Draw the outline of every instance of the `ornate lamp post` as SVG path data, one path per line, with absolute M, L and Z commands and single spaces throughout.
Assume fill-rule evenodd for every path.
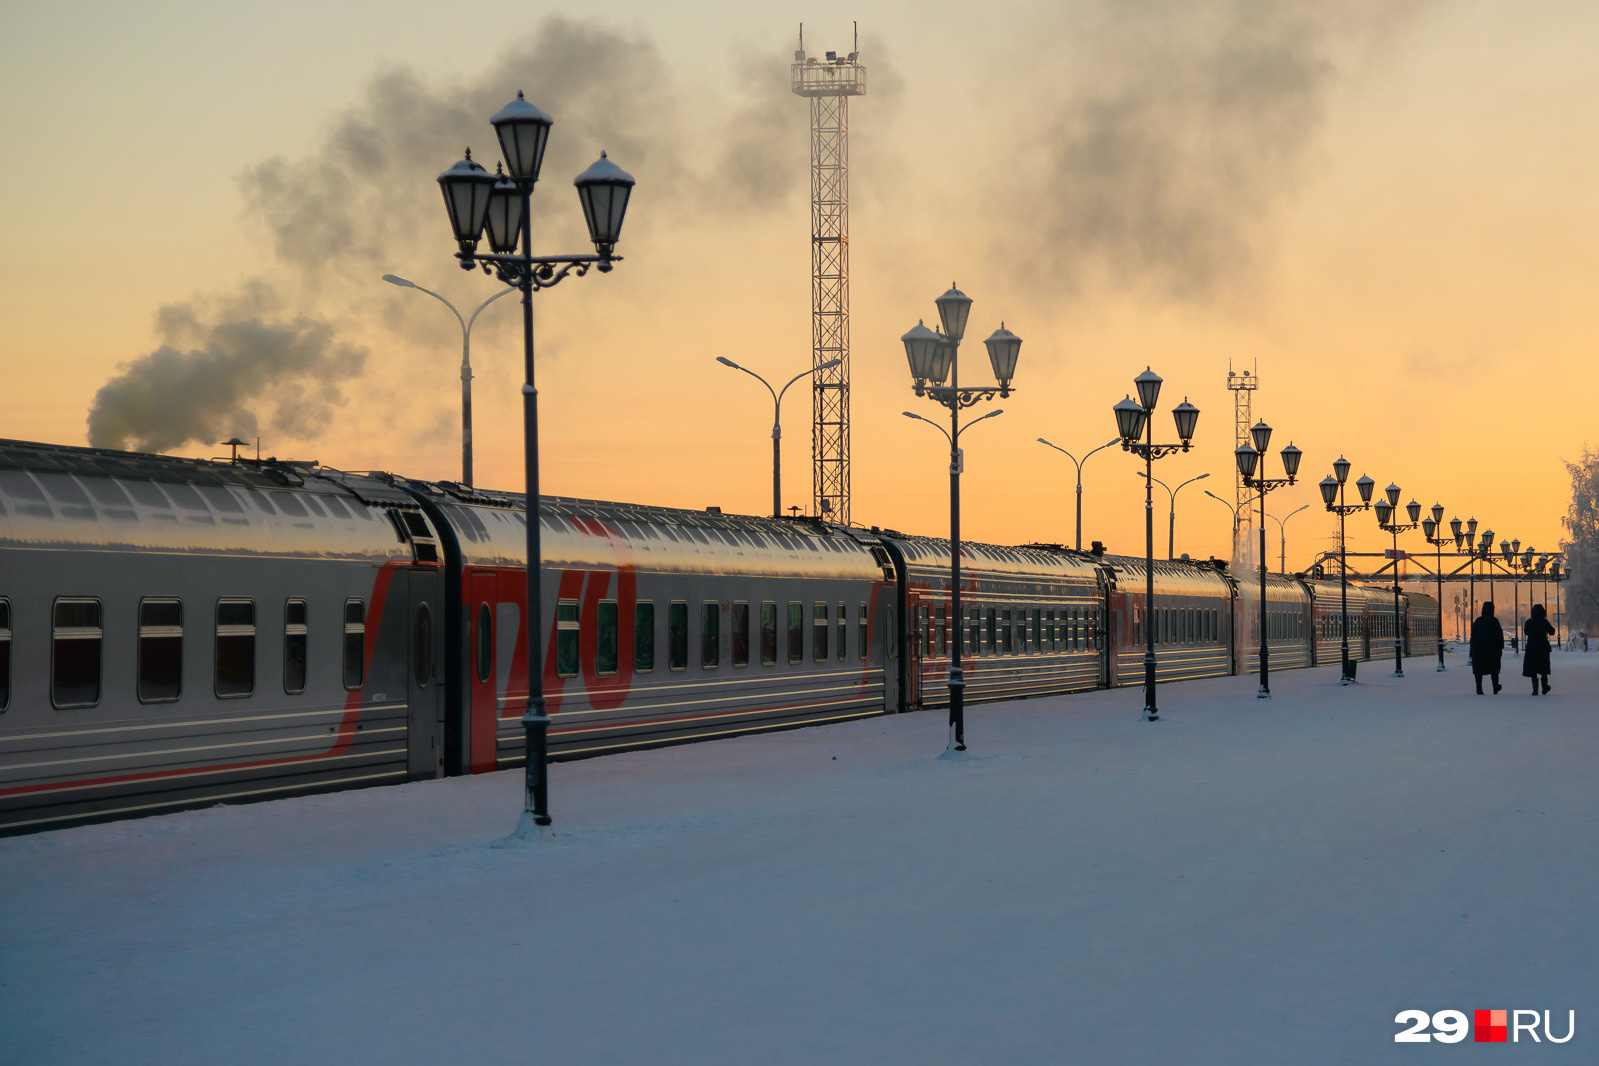
M 1559 636 L 1561 621 L 1561 599 L 1560 588 L 1562 565 L 1561 559 L 1557 556 L 1551 560 L 1550 572 L 1555 585 L 1556 610 L 1554 623 L 1556 631 L 1557 644 L 1560 640 Z
M 1156 670 L 1154 621 L 1151 611 L 1153 600 L 1153 489 L 1152 461 L 1190 448 L 1200 410 L 1185 400 L 1172 410 L 1180 444 L 1154 444 L 1151 416 L 1157 402 L 1163 380 L 1149 368 L 1133 380 L 1140 399 L 1136 402 L 1128 396 L 1113 408 L 1123 449 L 1146 459 L 1146 594 L 1142 623 L 1146 640 L 1144 721 L 1158 721 L 1155 687 Z
M 1478 557 L 1486 563 L 1491 560 L 1494 531 L 1490 529 L 1482 533 L 1476 549 Z M 1491 565 L 1487 567 L 1487 576 L 1490 586 L 1490 593 L 1487 602 L 1495 602 L 1495 592 L 1493 582 L 1493 571 Z
M 1266 578 L 1269 567 L 1266 560 L 1265 498 L 1271 491 L 1294 484 L 1302 453 L 1291 443 L 1280 452 L 1286 478 L 1276 479 L 1254 476 L 1258 467 L 1264 474 L 1264 459 L 1273 429 L 1261 419 L 1251 430 L 1252 446 L 1248 443 L 1239 445 L 1235 452 L 1235 459 L 1245 487 L 1255 489 L 1260 503 L 1260 562 L 1259 653 L 1260 683 L 1256 698 L 1270 698 L 1269 677 L 1269 639 Z
M 929 397 L 950 410 L 951 428 L 947 435 L 950 442 L 951 576 L 950 581 L 951 619 L 956 629 L 951 648 L 948 676 L 950 736 L 948 750 L 964 751 L 963 678 L 961 652 L 965 631 L 962 615 L 960 577 L 960 475 L 963 464 L 960 437 L 959 411 L 982 401 L 1009 396 L 1022 340 L 1002 325 L 985 341 L 997 386 L 963 387 L 958 386 L 958 353 L 972 301 L 952 284 L 952 288 L 936 300 L 942 332 L 932 331 L 920 322 L 902 337 L 916 395 Z M 997 409 L 983 418 L 1001 413 Z M 968 426 L 983 419 L 973 419 Z
M 531 195 L 539 175 L 553 119 L 519 94 L 490 119 L 502 149 L 505 173 L 496 178 L 467 156 L 438 177 L 463 269 L 481 268 L 522 293 L 525 384 L 523 388 L 526 494 L 526 587 L 525 656 L 529 692 L 522 722 L 526 735 L 526 777 L 524 810 L 515 835 L 526 836 L 552 823 L 548 808 L 547 735 L 549 723 L 543 691 L 539 469 L 532 293 L 553 286 L 571 274 L 583 277 L 593 266 L 605 274 L 619 258 L 615 252 L 634 180 L 602 154 L 600 158 L 574 180 L 596 253 L 534 257 L 531 252 Z M 492 253 L 480 254 L 476 247 L 486 233 Z
M 1513 625 L 1512 638 L 1516 640 L 1515 649 L 1519 652 L 1519 633 L 1520 629 L 1519 602 L 1519 581 L 1516 575 L 1520 550 L 1520 540 L 1516 539 L 1512 541 L 1501 541 L 1499 546 L 1502 558 L 1512 579 L 1513 599 Z
M 1082 467 L 1090 457 L 1098 451 L 1120 443 L 1119 439 L 1114 439 L 1087 452 L 1080 462 L 1069 451 L 1054 444 L 1043 438 L 1037 438 L 1037 442 L 1052 448 L 1064 454 L 1074 462 L 1077 471 L 1076 488 L 1076 513 L 1075 548 L 1080 551 L 1082 538 Z
M 470 332 L 478 316 L 492 302 L 515 291 L 511 288 L 502 289 L 478 305 L 469 318 L 464 318 L 452 302 L 441 295 L 405 279 L 392 274 L 383 274 L 381 280 L 403 288 L 410 288 L 433 297 L 443 303 L 456 317 L 461 327 L 463 336 L 463 351 L 461 367 L 462 405 L 462 484 L 469 488 L 473 485 L 473 451 L 471 382 L 473 377 L 470 366 L 469 355 Z
M 1427 542 L 1435 546 L 1435 574 L 1437 585 L 1438 617 L 1438 665 L 1437 670 L 1441 672 L 1446 670 L 1443 648 L 1443 603 L 1441 557 L 1441 547 L 1452 538 L 1444 535 L 1441 526 L 1443 511 L 1441 504 L 1435 503 L 1431 509 L 1431 518 L 1422 520 L 1422 528 Z M 1459 527 L 1459 520 L 1455 518 L 1454 525 L 1457 532 Z
M 1349 652 L 1347 596 L 1347 576 L 1345 522 L 1346 516 L 1360 510 L 1369 508 L 1375 481 L 1364 475 L 1356 482 L 1362 503 L 1346 505 L 1344 501 L 1344 487 L 1352 465 L 1342 456 L 1333 464 L 1334 475 L 1325 478 L 1318 484 L 1327 511 L 1338 514 L 1340 521 L 1339 545 L 1340 553 L 1342 669 L 1339 685 L 1347 685 L 1354 682 L 1353 670 Z
M 1379 500 L 1375 505 L 1376 515 L 1380 528 L 1391 533 L 1393 537 L 1394 593 L 1394 633 L 1395 667 L 1393 677 L 1403 678 L 1402 659 L 1403 632 L 1400 623 L 1399 597 L 1401 592 L 1399 580 L 1400 568 L 1400 555 L 1397 546 L 1397 532 L 1416 529 L 1419 524 L 1420 504 L 1414 500 L 1405 506 L 1411 520 L 1408 524 L 1398 521 L 1395 515 L 1401 490 L 1396 484 L 1391 483 L 1385 491 L 1386 501 Z
M 772 513 L 774 517 L 781 517 L 780 490 L 781 440 L 780 417 L 781 399 L 791 385 L 815 372 L 831 368 L 840 364 L 842 359 L 830 360 L 798 374 L 779 390 L 774 390 L 764 377 L 724 357 L 718 356 L 717 362 L 750 375 L 767 387 L 774 400 L 774 419 L 772 431 L 773 463 L 773 504 Z

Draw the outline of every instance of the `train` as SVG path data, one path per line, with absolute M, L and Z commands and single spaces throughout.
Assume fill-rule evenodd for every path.
M 0 439 L 0 833 L 17 833 L 213 804 L 492 771 L 524 764 L 526 524 L 524 496 L 379 472 L 351 473 L 304 461 L 203 460 Z M 1053 544 L 1010 546 L 962 542 L 962 617 L 950 614 L 948 540 L 882 528 L 545 496 L 540 500 L 542 657 L 552 760 L 933 708 L 947 703 L 950 652 L 961 641 L 968 704 L 1142 684 L 1146 632 L 1155 635 L 1159 682 L 1251 672 L 1263 628 L 1273 669 L 1327 664 L 1340 657 L 1340 583 L 1304 576 L 1268 575 L 1263 606 L 1258 575 L 1240 579 L 1221 560 L 1154 562 L 1154 598 L 1146 604 L 1146 560 Z M 1383 658 L 1398 633 L 1405 655 L 1437 654 L 1437 603 L 1422 595 L 1347 586 L 1351 656 Z

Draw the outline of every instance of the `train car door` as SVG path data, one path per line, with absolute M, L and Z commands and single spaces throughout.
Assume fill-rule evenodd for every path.
M 504 629 L 496 571 L 471 570 L 467 576 L 464 608 L 468 615 L 468 636 L 465 701 L 463 730 L 464 736 L 465 772 L 478 773 L 495 769 L 496 740 L 499 700 L 502 690 L 500 679 L 508 663 L 502 663 L 501 635 L 496 631 Z M 516 623 L 512 619 L 510 640 L 516 638 Z
M 924 667 L 925 647 L 924 642 L 927 623 L 922 613 L 926 608 L 916 591 L 908 591 L 905 613 L 907 621 L 906 699 L 909 709 L 920 707 Z M 891 699 L 888 706 L 896 706 Z
M 442 655 L 442 621 L 437 612 L 443 580 L 436 571 L 408 573 L 407 584 L 408 738 L 408 776 L 413 779 L 439 777 L 443 774 L 444 705 Z

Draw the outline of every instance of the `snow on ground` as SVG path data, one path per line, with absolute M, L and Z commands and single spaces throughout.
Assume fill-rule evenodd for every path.
M 0 840 L 0 1060 L 9 1063 L 1296 1063 L 1599 1061 L 1594 768 L 1599 759 L 1599 655 L 1556 653 L 1552 696 L 1531 699 L 1512 666 L 1502 696 L 1476 697 L 1459 654 L 1445 674 L 1414 658 L 1398 680 L 1384 663 L 1363 664 L 1360 686 L 1339 689 L 1329 668 L 1276 673 L 1273 701 L 1256 701 L 1253 676 L 1160 687 L 1161 722 L 1141 723 L 1138 688 L 970 708 L 968 757 L 941 760 L 946 718 L 938 711 L 553 766 L 554 840 L 496 848 L 520 811 L 520 771 L 195 812 Z M 1576 1009 L 1572 1042 L 1468 1049 L 1393 1043 L 1400 1010 L 1550 1009 L 1557 1036 Z

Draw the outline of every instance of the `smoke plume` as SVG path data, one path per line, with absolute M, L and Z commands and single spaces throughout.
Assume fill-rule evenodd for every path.
M 152 352 L 118 368 L 120 372 L 97 392 L 88 419 L 91 446 L 165 452 L 192 442 L 213 443 L 232 435 L 253 436 L 260 430 L 263 411 L 270 429 L 286 435 L 311 438 L 345 400 L 339 385 L 361 374 L 367 354 L 363 348 L 337 342 L 332 325 L 302 316 L 286 319 L 267 288 L 249 285 L 239 295 L 214 306 L 200 301 L 164 307 L 158 315 L 158 330 L 164 343 Z

